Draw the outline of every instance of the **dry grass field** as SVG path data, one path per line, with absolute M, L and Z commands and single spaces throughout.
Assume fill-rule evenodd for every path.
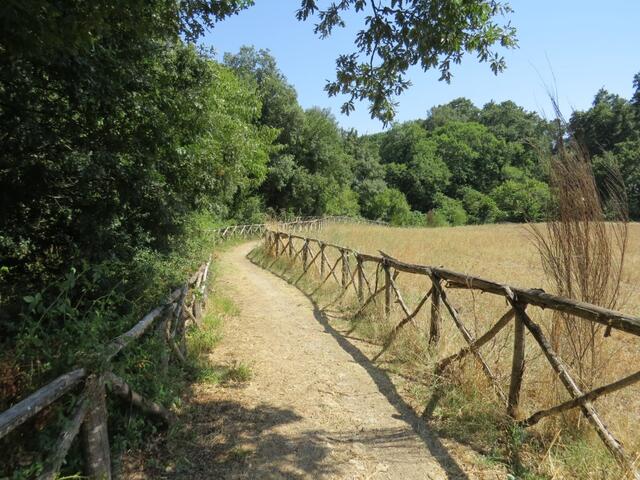
M 334 224 L 326 227 L 320 232 L 313 232 L 311 236 L 322 239 L 366 253 L 377 254 L 380 250 L 404 261 L 425 265 L 440 266 L 453 270 L 521 287 L 539 287 L 553 293 L 553 289 L 547 281 L 541 265 L 540 257 L 533 244 L 529 227 L 519 224 L 505 224 L 417 229 L 361 225 L 348 225 Z M 629 243 L 625 267 L 623 301 L 619 310 L 640 317 L 640 223 L 631 223 L 629 231 Z
M 528 227 L 521 225 L 492 225 L 449 228 L 411 229 L 364 225 L 347 225 L 335 224 L 307 235 L 373 255 L 381 251 L 406 262 L 437 266 L 519 287 L 541 288 L 550 293 L 554 290 L 547 280 Z M 522 461 L 529 466 L 523 478 L 622 478 L 620 473 L 586 422 L 575 409 L 571 414 L 543 420 L 525 434 L 510 431 L 511 443 L 521 444 Z M 471 445 L 491 457 L 502 455 L 512 447 L 505 445 L 499 430 L 508 424 L 504 410 L 473 360 L 467 359 L 454 370 L 444 398 L 433 412 L 434 426 L 444 434 Z M 378 362 L 383 368 L 417 380 L 406 388 L 417 409 L 424 408 L 434 398 L 434 389 L 441 380 L 433 377 L 433 366 L 436 361 L 459 350 L 465 344 L 447 314 L 443 311 L 443 337 L 436 351 L 429 350 L 426 340 L 430 307 L 428 302 L 418 316 L 414 327 L 410 323 Z M 532 337 L 527 332 L 525 373 L 521 396 L 523 416 L 553 405 L 568 398 Z M 640 416 L 640 385 L 636 385 L 595 401 L 595 406 L 609 428 L 637 462 L 640 451 L 640 439 L 636 431 Z M 447 294 L 468 328 L 476 336 L 482 334 L 509 309 L 502 297 L 466 290 L 448 289 Z M 597 384 L 608 383 L 640 368 L 640 339 L 616 331 L 604 341 L 606 362 Z M 624 279 L 618 310 L 640 317 L 640 224 L 631 224 Z M 508 389 L 511 360 L 513 327 L 509 326 L 481 350 L 505 391 Z M 389 322 L 383 321 L 380 312 L 369 311 L 365 319 L 357 322 L 355 334 L 381 345 L 394 325 L 403 317 L 398 306 Z M 411 311 L 431 285 L 426 277 L 403 273 L 397 278 L 397 284 Z M 551 314 L 531 306 L 527 313 L 548 331 L 552 320 Z M 346 312 L 353 297 L 330 307 L 335 312 Z M 327 249 L 332 264 L 337 255 Z M 331 298 L 332 292 L 324 292 L 325 303 Z M 373 269 L 368 267 L 368 278 L 374 278 Z

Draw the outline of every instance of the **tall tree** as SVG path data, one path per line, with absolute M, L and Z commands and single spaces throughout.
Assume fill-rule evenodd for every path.
M 235 1 L 217 2 L 52 2 L 41 0 L 2 3 L 0 41 L 0 196 L 7 213 L 0 219 L 0 255 L 12 278 L 19 278 L 24 287 L 81 260 L 92 262 L 107 258 L 126 258 L 140 248 L 166 249 L 172 237 L 181 231 L 186 213 L 203 208 L 226 215 L 235 193 L 259 182 L 265 175 L 266 154 L 271 134 L 252 125 L 261 105 L 251 90 L 231 73 L 179 38 L 180 32 L 188 38 L 199 33 L 196 24 L 208 24 L 237 11 L 248 2 Z
M 224 63 L 245 79 L 254 84 L 262 103 L 262 110 L 258 121 L 262 124 L 279 130 L 278 141 L 281 145 L 289 145 L 293 143 L 294 139 L 304 120 L 303 110 L 298 103 L 296 90 L 288 82 L 278 67 L 275 59 L 268 50 L 258 50 L 250 46 L 242 46 L 237 54 L 224 53 Z
M 427 118 L 424 123 L 425 128 L 432 130 L 453 121 L 464 122 L 479 121 L 480 110 L 468 99 L 462 97 L 453 100 L 447 104 L 435 106 L 430 109 Z
M 638 138 L 638 131 L 634 109 L 631 103 L 619 95 L 612 94 L 604 89 L 600 89 L 594 98 L 593 105 L 589 110 L 582 112 L 574 112 L 569 122 L 569 129 L 572 136 L 588 149 L 589 155 L 594 156 L 612 149 L 614 145 L 621 142 Z

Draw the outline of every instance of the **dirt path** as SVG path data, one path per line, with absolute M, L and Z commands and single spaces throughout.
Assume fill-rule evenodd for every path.
M 169 478 L 290 479 L 306 478 L 349 479 L 459 479 L 472 478 L 439 440 L 402 400 L 386 374 L 374 367 L 358 349 L 333 330 L 309 299 L 296 288 L 250 262 L 246 257 L 252 246 L 245 243 L 222 254 L 220 260 L 221 269 L 215 288 L 224 289 L 241 310 L 238 317 L 225 323 L 223 340 L 212 356 L 212 362 L 220 364 L 240 362 L 250 365 L 253 377 L 245 386 L 235 388 L 199 387 L 193 393 L 189 463 L 184 476 L 177 471 Z

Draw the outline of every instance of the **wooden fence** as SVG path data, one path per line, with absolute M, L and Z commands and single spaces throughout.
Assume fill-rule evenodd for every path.
M 292 232 L 297 232 L 319 230 L 328 224 L 333 223 L 366 224 L 372 225 L 389 226 L 388 223 L 376 220 L 370 220 L 358 217 L 334 216 L 326 216 L 324 217 L 297 217 L 284 221 L 279 221 L 275 220 L 271 222 L 256 224 L 233 225 L 219 228 L 212 230 L 212 234 L 216 235 L 219 239 L 224 240 L 235 238 L 245 238 L 260 237 L 264 235 L 267 230 L 275 228 Z
M 129 330 L 116 338 L 107 346 L 100 371 L 90 371 L 86 368 L 78 368 L 62 375 L 0 414 L 0 438 L 4 437 L 66 394 L 83 386 L 70 418 L 59 436 L 51 454 L 39 479 L 52 479 L 56 477 L 76 436 L 81 434 L 85 459 L 85 470 L 88 477 L 98 479 L 111 479 L 110 450 L 107 423 L 106 391 L 133 405 L 145 413 L 156 417 L 168 425 L 172 419 L 171 413 L 162 406 L 134 391 L 125 380 L 112 373 L 111 363 L 121 351 L 144 335 L 156 324 L 155 334 L 163 339 L 172 355 L 180 362 L 185 362 L 186 348 L 183 335 L 189 322 L 200 325 L 203 308 L 207 299 L 207 284 L 211 261 L 210 257 L 183 286 L 174 290 L 163 304 L 158 306 L 149 312 Z M 166 363 L 170 360 L 167 354 Z
M 633 473 L 636 479 L 640 478 L 624 448 L 607 428 L 592 403 L 597 398 L 619 390 L 640 381 L 640 371 L 608 384 L 583 393 L 567 367 L 544 334 L 542 328 L 527 314 L 527 308 L 532 307 L 554 310 L 606 326 L 606 336 L 613 328 L 640 337 L 640 319 L 594 305 L 549 294 L 539 289 L 523 289 L 437 267 L 406 263 L 383 253 L 379 256 L 361 253 L 352 249 L 319 240 L 281 231 L 267 230 L 264 237 L 266 253 L 276 258 L 284 257 L 292 263 L 299 262 L 303 268 L 298 280 L 313 269 L 320 275 L 320 283 L 316 291 L 331 279 L 341 285 L 342 295 L 352 288 L 360 304 L 354 318 L 358 316 L 373 302 L 383 295 L 384 314 L 389 317 L 393 302 L 398 303 L 402 311 L 402 320 L 395 325 L 374 361 L 391 345 L 401 329 L 414 320 L 429 299 L 431 304 L 429 338 L 429 343 L 435 347 L 441 338 L 442 305 L 466 342 L 465 348 L 437 362 L 436 373 L 441 374 L 453 363 L 469 355 L 473 355 L 511 417 L 522 427 L 530 427 L 546 417 L 579 408 L 618 462 Z M 520 396 L 525 364 L 525 329 L 529 331 L 571 398 L 553 407 L 537 411 L 527 416 L 520 415 Z M 447 288 L 476 290 L 503 297 L 510 307 L 485 333 L 476 338 L 468 330 L 460 314 L 447 296 Z M 481 347 L 489 342 L 510 322 L 514 322 L 513 353 L 509 389 L 505 393 L 481 352 Z M 396 281 L 400 272 L 426 277 L 430 286 L 412 311 L 406 303 Z M 365 269 L 365 264 L 373 264 L 373 274 Z M 330 261 L 329 249 L 333 250 L 336 260 Z
M 265 232 L 272 226 L 279 228 L 297 232 L 320 229 L 329 222 L 334 221 L 333 217 L 320 217 L 316 218 L 298 218 L 285 222 L 275 221 L 271 223 L 232 225 L 215 229 L 210 232 L 220 240 L 225 240 L 241 238 L 244 239 L 263 236 Z

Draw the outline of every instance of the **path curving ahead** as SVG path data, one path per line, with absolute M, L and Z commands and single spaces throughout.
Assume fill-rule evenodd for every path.
M 243 244 L 221 254 L 218 260 L 221 270 L 214 286 L 233 299 L 240 311 L 238 317 L 225 322 L 223 340 L 212 356 L 213 364 L 240 362 L 250 365 L 253 374 L 250 382 L 240 387 L 204 387 L 196 390 L 191 401 L 191 445 L 183 475 L 178 468 L 166 478 L 289 479 L 456 479 L 477 478 L 464 470 L 442 443 L 400 398 L 388 377 L 369 362 L 364 354 L 335 331 L 302 292 L 271 273 L 250 262 L 246 256 L 254 244 Z

